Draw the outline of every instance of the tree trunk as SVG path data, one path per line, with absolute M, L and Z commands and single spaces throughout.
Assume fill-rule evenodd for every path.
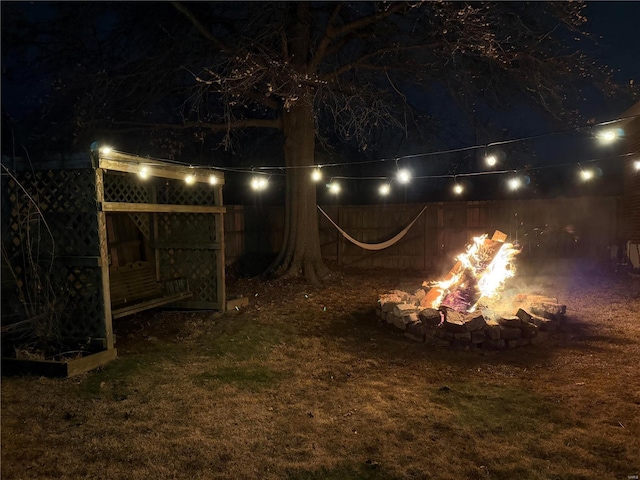
M 278 276 L 295 277 L 303 275 L 311 283 L 319 285 L 321 279 L 329 274 L 329 270 L 322 261 L 319 237 L 318 216 L 316 201 L 316 185 L 310 177 L 315 164 L 314 160 L 315 144 L 314 99 L 313 90 L 306 86 L 301 86 L 296 98 L 285 99 L 282 113 L 283 129 L 285 139 L 284 150 L 285 161 L 288 168 L 285 209 L 285 228 L 283 242 L 279 255 L 268 271 Z M 291 12 L 296 17 L 288 49 L 291 55 L 291 63 L 299 74 L 303 76 L 309 67 L 307 62 L 310 57 L 310 39 L 311 15 L 308 2 L 300 2 L 292 5 Z
M 311 173 L 314 166 L 315 136 L 315 128 L 313 114 L 313 100 L 311 92 L 307 92 L 298 98 L 289 109 L 283 112 L 283 127 L 285 138 L 284 153 L 286 164 L 289 168 L 287 172 L 286 213 L 284 239 L 278 257 L 269 270 L 277 276 L 292 277 L 303 275 L 310 283 L 319 284 L 319 279 L 325 277 L 329 272 L 321 257 L 316 200 L 316 185 L 311 178 Z

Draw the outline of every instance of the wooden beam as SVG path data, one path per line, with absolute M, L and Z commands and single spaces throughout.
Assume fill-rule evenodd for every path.
M 121 318 L 127 316 L 156 307 L 165 305 L 194 296 L 192 292 L 181 292 L 179 293 L 165 296 L 139 303 L 112 310 L 113 319 Z
M 216 241 L 220 244 L 220 248 L 216 253 L 216 297 L 217 303 L 221 306 L 221 310 L 225 312 L 226 300 L 225 255 L 224 232 L 224 215 L 220 215 L 215 218 L 215 223 Z M 220 188 L 215 191 L 215 203 L 220 206 L 223 206 L 222 188 Z
M 67 377 L 71 377 L 77 375 L 93 370 L 113 360 L 117 357 L 117 349 L 112 347 L 108 349 L 71 362 L 67 362 Z
M 104 320 L 105 334 L 107 341 L 107 349 L 113 349 L 115 344 L 113 329 L 111 310 L 111 295 L 109 277 L 109 261 L 106 218 L 106 214 L 98 208 L 97 214 L 98 234 L 100 257 L 100 262 L 102 289 L 104 306 Z M 95 176 L 96 202 L 99 207 L 104 201 L 104 171 L 98 167 L 95 171 Z
M 61 256 L 54 258 L 56 262 L 63 265 L 73 266 L 92 267 L 101 267 L 101 256 Z
M 113 360 L 117 357 L 117 349 L 111 348 L 109 349 L 80 358 L 63 361 L 39 360 L 20 360 L 12 358 L 2 358 L 2 373 L 8 375 L 25 375 L 23 374 L 60 378 L 72 377 L 95 369 Z
M 221 244 L 217 242 L 213 243 L 174 243 L 158 242 L 151 245 L 153 249 L 179 249 L 202 250 L 221 250 L 222 248 Z
M 182 302 L 177 302 L 171 305 L 172 309 L 173 308 L 188 310 L 216 310 L 223 311 L 225 306 L 225 305 L 218 302 L 204 301 L 186 301 Z
M 99 159 L 99 168 L 106 170 L 138 174 L 144 166 L 146 174 L 150 177 L 157 177 L 184 180 L 187 175 L 193 175 L 195 182 L 202 183 L 210 183 L 210 176 L 215 176 L 216 181 L 212 188 L 218 188 L 225 183 L 224 176 L 219 172 L 197 167 L 193 168 L 169 163 L 154 159 L 146 158 L 123 154 L 118 152 L 110 152 L 106 154 L 101 153 Z
M 220 214 L 225 213 L 226 207 L 219 206 L 185 205 L 163 204 L 133 203 L 117 202 L 102 202 L 102 212 L 125 212 L 148 213 L 205 213 Z

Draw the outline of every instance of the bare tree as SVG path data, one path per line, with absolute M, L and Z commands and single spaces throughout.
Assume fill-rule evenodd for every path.
M 321 259 L 316 206 L 316 189 L 310 178 L 317 143 L 329 145 L 341 140 L 356 142 L 361 149 L 369 148 L 372 136 L 384 129 L 403 129 L 415 138 L 424 126 L 412 103 L 411 92 L 441 85 L 473 119 L 479 101 L 492 108 L 508 107 L 513 101 L 534 105 L 555 116 L 577 117 L 575 101 L 588 83 L 610 93 L 614 87 L 607 69 L 596 65 L 575 46 L 585 20 L 581 4 L 565 2 L 335 2 L 267 2 L 121 3 L 81 7 L 87 11 L 81 15 L 73 4 L 59 6 L 59 20 L 46 35 L 49 65 L 58 75 L 52 79 L 62 98 L 76 97 L 68 120 L 75 122 L 74 132 L 108 132 L 112 136 L 147 131 L 163 139 L 173 138 L 177 146 L 211 136 L 225 148 L 232 148 L 237 132 L 263 128 L 282 131 L 282 155 L 287 167 L 285 236 L 280 252 L 270 271 L 274 275 L 303 276 L 315 284 L 329 272 Z

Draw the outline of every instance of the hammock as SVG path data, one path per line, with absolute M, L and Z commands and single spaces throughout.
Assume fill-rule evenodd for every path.
M 427 208 L 427 205 L 423 208 L 409 225 L 392 238 L 382 243 L 370 244 L 361 242 L 352 237 L 337 225 L 319 205 L 318 208 L 325 216 L 338 230 L 346 239 L 358 246 L 367 250 L 381 250 L 391 246 L 402 239 Z

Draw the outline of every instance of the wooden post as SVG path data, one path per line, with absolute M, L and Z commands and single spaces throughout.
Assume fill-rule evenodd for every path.
M 220 247 L 216 255 L 216 269 L 217 277 L 216 281 L 217 287 L 217 299 L 220 305 L 222 311 L 226 311 L 225 267 L 225 255 L 224 232 L 224 213 L 214 214 L 216 224 L 216 239 L 220 246 Z M 222 188 L 221 186 L 215 186 L 215 205 L 219 207 L 223 206 Z
M 340 232 L 336 229 L 336 238 L 337 252 L 337 256 L 336 260 L 338 266 L 342 266 L 342 256 L 341 252 L 342 244 L 342 236 Z M 337 219 L 336 223 L 341 226 L 341 207 L 342 206 L 338 205 L 337 210 Z
M 154 260 L 156 276 L 156 281 L 161 281 L 160 262 L 160 250 L 158 247 L 158 240 L 159 236 L 158 227 L 158 212 L 152 212 L 152 222 L 150 230 L 151 241 L 154 249 Z M 157 186 L 154 184 L 151 189 L 151 202 L 156 205 L 157 202 Z
M 100 264 L 102 281 L 104 308 L 104 318 L 106 341 L 106 349 L 113 349 L 115 344 L 112 323 L 110 284 L 109 279 L 109 268 L 108 253 L 107 234 L 105 213 L 100 207 L 104 201 L 104 171 L 99 168 L 95 168 L 95 183 L 96 197 L 98 209 L 97 213 L 98 232 L 100 256 Z

